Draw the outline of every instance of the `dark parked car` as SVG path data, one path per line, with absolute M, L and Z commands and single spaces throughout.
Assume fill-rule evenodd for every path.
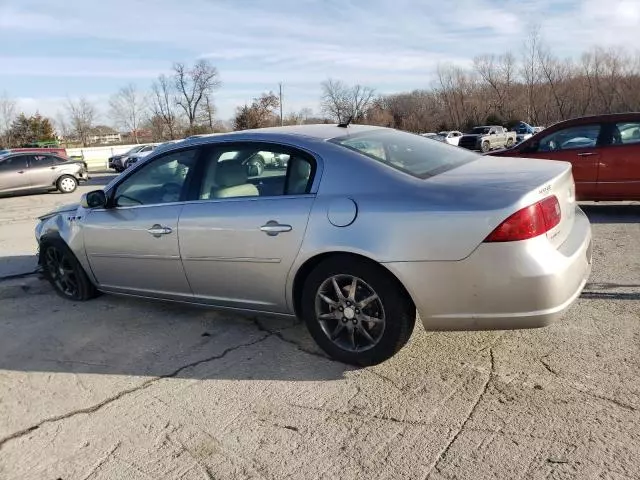
M 13 193 L 32 190 L 58 190 L 63 193 L 72 193 L 77 187 L 78 183 L 89 179 L 86 164 L 82 161 L 74 161 L 52 154 L 10 152 L 0 156 L 0 194 Z
M 488 154 L 494 156 L 535 158 L 566 161 L 572 164 L 578 200 L 610 201 L 621 200 L 640 200 L 640 112 L 583 117 L 563 121 L 545 129 L 513 148 Z

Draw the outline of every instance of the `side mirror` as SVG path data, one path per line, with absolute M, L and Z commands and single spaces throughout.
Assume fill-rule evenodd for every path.
M 102 208 L 106 206 L 107 202 L 106 193 L 102 190 L 96 190 L 83 194 L 81 198 L 80 203 L 83 208 Z

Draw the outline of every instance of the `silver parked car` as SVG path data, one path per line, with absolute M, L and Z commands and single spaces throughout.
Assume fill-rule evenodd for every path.
M 82 161 L 75 161 L 52 154 L 33 152 L 8 152 L 0 156 L 0 193 L 16 193 L 37 190 L 57 190 L 63 193 L 72 193 L 77 187 L 79 182 L 89 180 L 87 165 Z
M 314 339 L 330 356 L 345 362 L 364 365 L 375 364 L 393 356 L 410 338 L 417 312 L 427 330 L 515 329 L 544 326 L 560 315 L 582 291 L 591 266 L 591 228 L 588 219 L 576 204 L 570 163 L 482 156 L 416 135 L 385 128 L 361 126 L 312 125 L 253 130 L 190 140 L 161 148 L 107 185 L 84 195 L 80 203 L 43 216 L 35 229 L 44 271 L 59 294 L 75 301 L 93 298 L 99 291 L 264 313 L 297 316 L 304 319 Z M 245 164 L 256 152 L 288 155 L 287 166 L 250 176 Z

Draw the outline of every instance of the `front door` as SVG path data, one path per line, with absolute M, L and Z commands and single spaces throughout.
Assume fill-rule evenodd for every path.
M 272 144 L 255 144 L 245 143 L 213 148 L 203 160 L 202 184 L 199 189 L 197 200 L 186 204 L 181 214 L 179 224 L 179 240 L 184 267 L 195 297 L 200 301 L 216 305 L 283 313 L 288 312 L 285 287 L 291 267 L 301 247 L 314 197 L 310 192 L 316 161 L 309 155 Z M 248 162 L 257 152 L 288 156 L 287 166 L 275 163 L 263 171 L 248 168 Z
M 28 155 L 16 155 L 14 156 L 10 156 L 4 159 L 0 158 L 0 193 L 4 193 L 29 189 L 31 185 L 28 173 Z
M 109 203 L 108 208 L 89 211 L 83 222 L 84 241 L 90 267 L 102 290 L 178 299 L 191 298 L 192 294 L 182 266 L 178 241 L 178 220 L 182 209 L 189 181 L 193 174 L 197 151 L 193 148 L 167 153 L 133 171 L 108 192 Z
M 531 158 L 540 158 L 570 162 L 572 166 L 572 171 L 576 187 L 576 195 L 578 199 L 596 199 L 598 194 L 597 189 L 598 171 L 602 150 L 599 140 L 601 131 L 601 124 L 593 124 L 568 127 L 551 133 L 540 139 L 536 151 L 523 153 L 523 156 Z

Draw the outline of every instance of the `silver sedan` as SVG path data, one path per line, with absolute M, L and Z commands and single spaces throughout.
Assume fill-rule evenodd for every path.
M 591 269 L 591 226 L 575 200 L 575 190 L 570 163 L 482 156 L 416 135 L 385 128 L 362 126 L 311 125 L 247 131 L 194 139 L 162 147 L 101 190 L 85 193 L 80 204 L 65 207 L 42 217 L 36 228 L 43 270 L 59 294 L 74 301 L 87 300 L 102 292 L 191 303 L 221 308 L 300 317 L 305 321 L 313 338 L 330 356 L 350 364 L 372 365 L 390 358 L 410 339 L 417 313 L 427 330 L 507 329 L 541 327 L 558 317 L 580 295 Z M 289 158 L 286 164 L 259 171 L 248 167 L 258 151 Z

